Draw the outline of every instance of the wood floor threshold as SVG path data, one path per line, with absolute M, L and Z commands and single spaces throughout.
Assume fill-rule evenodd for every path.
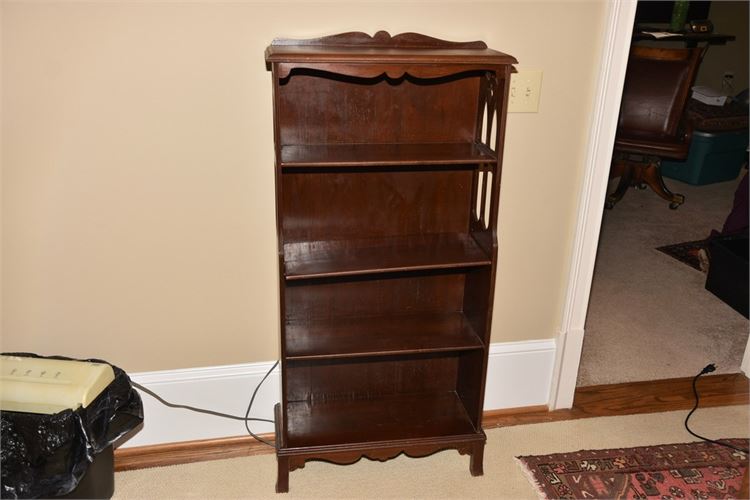
M 573 408 L 549 412 L 546 406 L 541 406 L 485 411 L 483 417 L 483 425 L 485 429 L 500 427 L 596 417 L 651 413 L 691 409 L 694 404 L 692 377 L 663 380 L 582 387 L 576 390 Z M 273 453 L 274 449 L 247 436 L 241 436 L 115 449 L 115 471 L 120 471 Z M 742 374 L 702 376 L 697 385 L 700 398 L 700 408 L 750 404 L 750 380 Z M 260 436 L 268 441 L 274 441 L 273 433 Z
M 651 413 L 691 409 L 695 403 L 692 387 L 692 377 L 661 380 L 592 386 L 576 388 L 573 408 L 549 412 L 546 407 L 522 408 L 506 410 L 493 410 L 485 412 L 483 418 L 484 428 L 489 428 L 595 417 Z M 725 375 L 703 376 L 697 381 L 697 388 L 700 399 L 700 408 L 746 404 L 750 403 L 750 380 L 742 374 L 723 374 Z

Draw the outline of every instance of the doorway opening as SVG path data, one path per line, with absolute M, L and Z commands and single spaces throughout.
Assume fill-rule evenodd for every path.
M 736 192 L 746 171 L 742 168 L 734 179 L 694 185 L 669 178 L 665 179 L 671 190 L 685 195 L 686 202 L 676 210 L 670 210 L 667 203 L 649 190 L 630 189 L 614 209 L 604 211 L 590 297 L 576 387 L 584 386 L 693 376 L 709 363 L 716 363 L 720 374 L 739 372 L 748 337 L 748 320 L 706 289 L 706 273 L 668 255 L 657 248 L 708 238 L 713 230 L 721 230 L 733 206 Z M 721 87 L 725 73 L 735 66 L 741 67 L 742 74 L 747 75 L 748 6 L 746 2 L 711 2 L 710 14 L 716 32 L 731 32 L 737 40 L 725 46 L 711 47 L 701 65 L 695 83 Z M 747 87 L 747 78 L 732 84 L 737 92 Z M 728 69 L 717 76 L 716 68 L 724 66 Z M 668 42 L 673 46 L 679 46 L 679 42 Z

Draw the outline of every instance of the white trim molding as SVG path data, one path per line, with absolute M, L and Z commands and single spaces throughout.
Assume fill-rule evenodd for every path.
M 244 364 L 136 373 L 130 374 L 132 380 L 148 388 L 170 403 L 192 406 L 244 417 L 249 401 L 254 390 L 275 362 Z M 243 422 L 194 412 L 187 410 L 166 407 L 150 396 L 141 392 L 144 410 L 144 427 L 121 446 L 128 447 L 246 435 L 246 430 Z M 280 375 L 278 366 L 269 376 L 258 391 L 250 416 L 258 418 L 273 419 L 273 407 L 279 401 L 280 387 Z M 273 432 L 273 424 L 265 422 L 249 422 L 250 429 L 257 434 Z
M 583 342 L 585 324 L 599 235 L 621 98 L 637 2 L 633 0 L 612 0 L 608 4 L 608 12 L 596 94 L 596 99 L 587 149 L 567 290 L 560 332 L 557 339 L 557 353 L 550 391 L 549 409 L 571 408 L 572 404 Z
M 130 374 L 132 380 L 152 390 L 171 403 L 195 406 L 243 417 L 253 391 L 274 362 L 262 362 L 236 365 L 136 373 Z M 555 355 L 555 340 L 541 340 L 490 344 L 484 410 L 543 405 L 547 403 Z M 243 422 L 163 406 L 149 395 L 141 393 L 144 407 L 144 427 L 122 446 L 129 447 L 238 436 L 247 434 Z M 260 388 L 250 416 L 273 419 L 273 405 L 279 401 L 280 389 L 279 369 L 277 367 Z M 273 425 L 266 422 L 250 422 L 250 428 L 255 433 L 273 433 Z

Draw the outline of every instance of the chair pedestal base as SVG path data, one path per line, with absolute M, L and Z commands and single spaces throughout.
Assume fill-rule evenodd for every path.
M 613 208 L 616 203 L 620 201 L 630 186 L 642 189 L 646 186 L 650 187 L 657 195 L 669 202 L 669 209 L 676 209 L 686 200 L 682 194 L 673 193 L 665 186 L 660 170 L 660 159 L 652 157 L 644 157 L 639 160 L 620 158 L 614 159 L 610 174 L 610 179 L 621 177 L 616 189 L 613 193 L 607 196 L 605 207 L 609 209 Z

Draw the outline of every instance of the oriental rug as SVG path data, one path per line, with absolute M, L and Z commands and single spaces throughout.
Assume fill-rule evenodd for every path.
M 578 452 L 515 457 L 541 497 L 549 499 L 609 499 L 656 498 L 665 500 L 682 498 L 713 499 L 737 498 L 743 477 L 748 467 L 748 458 L 746 454 L 723 446 L 704 442 L 599 450 L 583 450 Z M 740 448 L 747 449 L 748 439 L 727 439 L 722 440 Z
M 656 249 L 697 270 L 702 272 L 704 266 L 701 261 L 701 250 L 705 250 L 708 245 L 708 240 L 703 240 L 691 241 L 658 247 Z

